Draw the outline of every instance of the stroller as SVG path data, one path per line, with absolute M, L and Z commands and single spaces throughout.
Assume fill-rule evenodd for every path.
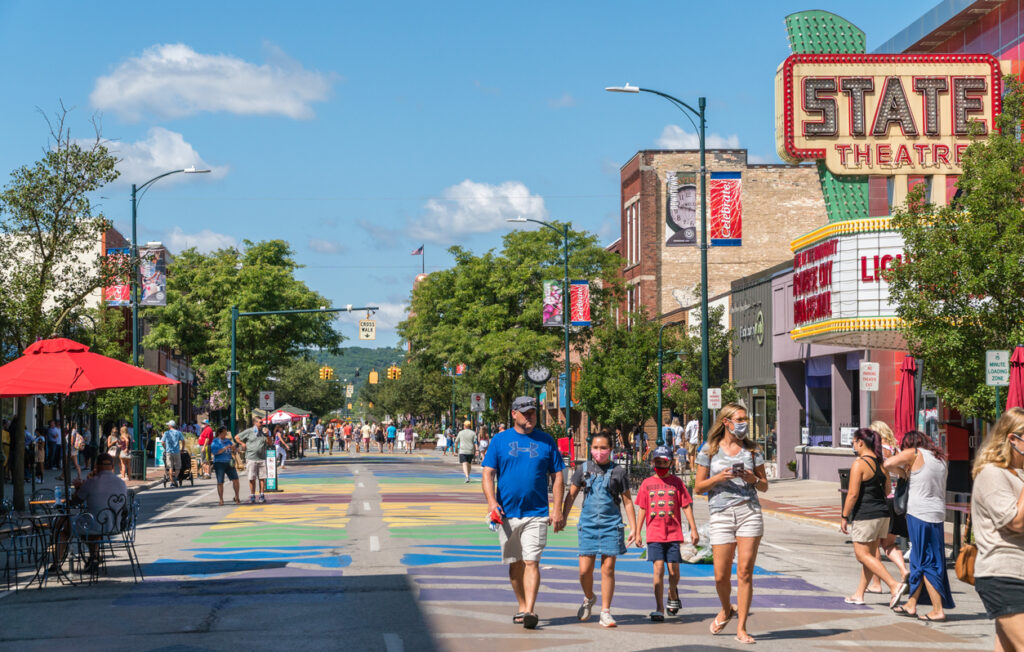
M 194 475 L 192 465 L 192 459 L 190 453 L 182 449 L 181 455 L 181 468 L 178 473 L 176 480 L 180 487 L 186 479 L 190 482 L 190 486 L 194 486 Z M 166 453 L 165 456 L 165 470 L 163 480 L 163 485 L 165 488 L 170 480 L 171 469 L 167 462 Z

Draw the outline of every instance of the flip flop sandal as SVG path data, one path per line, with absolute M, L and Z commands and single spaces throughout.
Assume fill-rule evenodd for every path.
M 908 584 L 904 582 L 902 582 L 898 585 L 896 593 L 892 595 L 889 605 L 890 609 L 894 608 L 898 604 L 902 597 L 908 593 L 909 589 Z
M 732 618 L 735 613 L 735 608 L 730 606 L 730 612 L 727 616 L 724 621 L 718 621 L 716 617 L 710 627 L 710 631 L 714 636 L 720 633 Z
M 844 603 L 848 604 L 861 606 L 865 605 L 865 601 L 861 600 L 854 599 L 850 597 L 844 597 Z
M 938 618 L 933 618 L 925 614 L 916 616 L 919 620 L 929 622 L 946 622 L 946 617 Z
M 513 624 L 523 624 L 526 613 L 524 612 L 517 612 L 513 617 Z
M 666 610 L 668 614 L 673 615 L 677 614 L 681 607 L 681 601 L 678 599 L 671 599 L 671 598 L 667 600 Z
M 738 636 L 734 637 L 736 641 L 737 641 L 744 644 L 755 644 L 756 640 L 748 635 L 747 639 L 742 639 Z
M 649 617 L 652 622 L 664 622 L 665 619 L 663 613 L 656 611 L 652 611 L 654 612 L 650 612 Z
M 528 613 L 524 614 L 523 621 L 523 627 L 527 629 L 535 629 L 539 622 L 539 617 L 533 611 Z
M 901 605 L 892 608 L 893 613 L 900 615 L 908 616 L 913 617 L 917 616 L 917 611 L 911 612 L 907 610 Z

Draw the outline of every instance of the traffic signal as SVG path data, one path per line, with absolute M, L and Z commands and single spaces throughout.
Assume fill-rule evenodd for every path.
M 319 378 L 322 380 L 326 380 L 326 367 L 322 367 L 318 369 L 319 374 Z
M 400 379 L 402 371 L 400 367 L 394 367 L 395 377 L 395 379 Z
M 325 368 L 326 372 L 326 376 L 328 380 L 332 380 L 334 377 L 334 372 L 333 368 L 327 367 Z
M 386 378 L 389 380 L 393 380 L 394 376 L 393 369 L 393 367 L 388 367 L 386 370 Z
M 369 372 L 368 379 L 368 384 L 378 384 L 379 380 L 379 376 L 377 370 L 373 370 Z

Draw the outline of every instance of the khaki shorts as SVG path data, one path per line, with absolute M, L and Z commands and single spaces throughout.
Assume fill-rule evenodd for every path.
M 687 454 L 689 459 L 695 461 L 698 452 L 699 444 L 687 444 Z
M 764 532 L 763 516 L 760 506 L 749 501 L 746 501 L 711 514 L 709 518 L 710 545 L 728 544 L 735 543 L 737 537 L 761 537 Z
M 854 520 L 849 523 L 850 527 L 851 538 L 853 542 L 862 543 L 870 543 L 875 541 L 888 535 L 890 520 L 889 516 L 871 519 L 861 520 Z
M 169 467 L 176 473 L 180 470 L 182 465 L 180 453 L 166 453 L 166 462 Z
M 523 518 L 508 518 L 504 519 L 498 531 L 501 546 L 503 563 L 511 563 L 521 561 L 539 561 L 546 542 L 548 523 L 548 517 L 527 517 Z
M 266 479 L 267 475 L 266 460 L 246 460 L 246 469 L 249 480 Z

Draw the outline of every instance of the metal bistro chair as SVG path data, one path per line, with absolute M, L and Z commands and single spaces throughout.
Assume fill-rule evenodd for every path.
M 133 575 L 133 579 L 137 582 L 144 579 L 135 548 L 137 516 L 141 508 L 139 501 L 128 502 L 125 494 L 115 494 L 108 501 L 108 506 L 95 515 L 95 526 L 92 537 L 92 541 L 99 544 L 100 549 L 108 551 L 110 557 L 116 556 L 115 549 L 121 547 L 127 555 Z M 101 565 L 106 566 L 106 555 L 99 560 Z
M 47 488 L 40 488 L 33 493 L 29 503 L 29 510 L 31 515 L 44 514 L 49 514 L 54 511 L 55 503 L 55 493 L 53 489 Z
M 31 529 L 23 526 L 19 523 L 13 510 L 5 499 L 3 507 L 3 512 L 0 516 L 0 553 L 4 559 L 4 576 L 8 590 L 18 590 L 18 579 L 20 569 L 24 567 L 33 568 L 38 558 L 40 541 L 38 534 Z

